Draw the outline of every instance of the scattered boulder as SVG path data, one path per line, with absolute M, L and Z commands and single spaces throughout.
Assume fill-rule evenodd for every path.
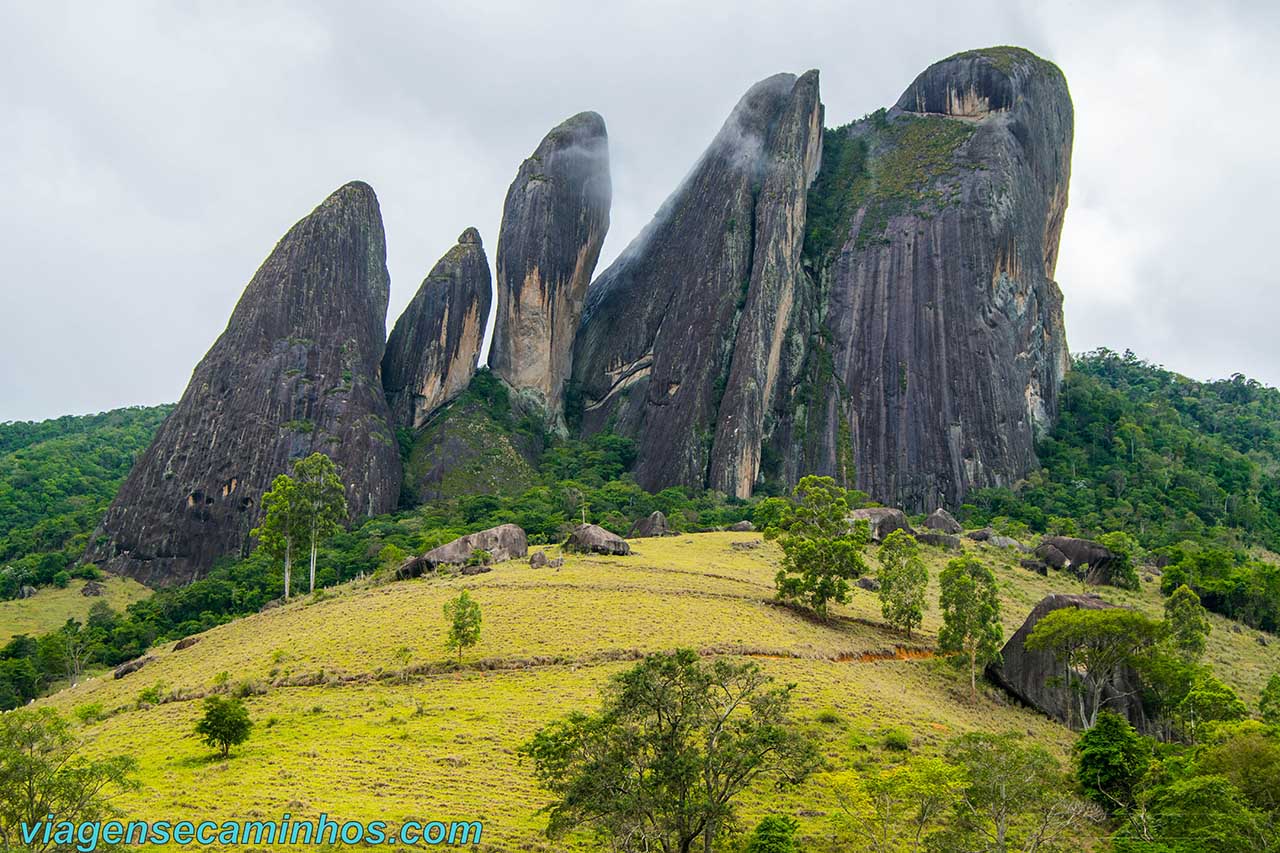
M 626 541 L 620 537 L 603 528 L 593 524 L 582 524 L 575 527 L 570 534 L 564 546 L 565 550 L 574 552 L 595 553 L 610 555 L 630 555 L 630 548 Z
M 1109 549 L 1095 541 L 1071 537 L 1044 537 L 1036 550 L 1036 555 L 1053 567 L 1069 571 L 1088 584 L 1097 585 L 1111 583 L 1112 572 L 1117 556 Z
M 989 537 L 986 541 L 989 546 L 1000 548 L 1010 548 L 1024 552 L 1031 552 L 1030 548 L 1014 538 L 996 534 Z
M 880 583 L 875 579 L 868 576 L 858 578 L 855 582 L 855 586 L 871 592 L 878 592 L 880 588 Z
M 28 585 L 20 586 L 19 595 L 19 599 L 28 599 L 35 596 L 37 592 L 36 588 Z
M 727 529 L 732 532 L 754 532 L 756 529 L 755 525 L 750 521 L 746 520 L 742 520 L 730 525 Z
M 529 565 L 533 568 L 543 568 L 548 566 L 549 560 L 544 550 L 539 550 L 532 553 L 529 558 Z
M 963 529 L 957 520 L 946 510 L 942 508 L 938 508 L 925 519 L 924 526 L 932 530 L 945 534 L 960 534 Z
M 203 639 L 197 635 L 195 636 L 190 636 L 177 641 L 173 647 L 172 651 L 177 652 L 192 647 Z
M 1043 576 L 1047 576 L 1049 567 L 1044 561 L 1036 559 L 1023 559 L 1018 562 L 1021 567 L 1037 573 Z
M 761 540 L 757 539 L 753 539 L 753 540 L 741 541 L 730 543 L 731 549 L 738 551 L 746 551 L 758 549 L 761 544 Z
M 988 527 L 967 532 L 966 537 L 974 541 L 981 542 L 989 540 L 991 536 L 996 535 L 992 528 Z
M 136 658 L 120 665 L 114 671 L 114 679 L 120 679 L 142 668 L 154 659 L 151 655 Z
M 564 557 L 557 557 L 550 560 L 547 564 L 549 568 L 553 568 L 557 569 L 564 565 Z
M 647 517 L 636 521 L 630 531 L 627 538 L 648 538 L 672 535 L 666 516 L 660 511 L 655 511 Z
M 96 581 L 90 580 L 85 583 L 81 590 L 81 594 L 86 597 L 98 597 L 104 594 L 105 587 Z
M 947 550 L 957 551 L 961 550 L 961 539 L 957 536 L 943 533 L 929 532 L 916 533 L 916 538 L 918 542 Z
M 849 517 L 851 521 L 866 520 L 869 525 L 872 542 L 880 542 L 892 532 L 900 529 L 914 535 L 904 511 L 898 509 L 883 507 L 876 507 L 853 510 Z
M 1265 647 L 1269 646 L 1269 642 L 1266 637 L 1260 634 L 1256 638 L 1257 643 L 1262 646 Z
M 528 551 L 527 538 L 524 530 L 515 524 L 505 524 L 461 537 L 421 555 L 407 560 L 397 569 L 396 578 L 400 580 L 417 577 L 442 565 L 464 565 L 469 561 L 474 551 L 482 550 L 490 554 L 490 561 L 495 563 L 526 556 Z
M 490 572 L 492 571 L 492 566 L 486 564 L 482 565 L 464 565 L 459 572 L 464 576 L 472 576 Z
M 1031 612 L 1024 623 L 1003 647 L 999 662 L 987 667 L 986 672 L 991 680 L 1020 701 L 1059 721 L 1078 728 L 1080 723 L 1074 695 L 1068 686 L 1061 684 L 1062 666 L 1051 652 L 1031 652 L 1025 648 L 1025 641 L 1040 620 L 1053 611 L 1064 608 L 1103 609 L 1115 606 L 1093 596 L 1074 594 L 1051 594 L 1040 601 Z M 1104 692 L 1104 707 L 1126 717 L 1135 728 L 1144 733 L 1153 727 L 1142 705 L 1143 687 L 1139 676 L 1134 670 L 1121 671 Z

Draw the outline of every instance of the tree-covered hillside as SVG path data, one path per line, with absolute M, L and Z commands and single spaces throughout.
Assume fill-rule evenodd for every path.
M 0 424 L 0 598 L 14 597 L 23 585 L 37 586 L 50 583 L 78 560 L 92 531 L 138 455 L 145 450 L 171 406 L 125 408 L 88 416 L 67 416 L 41 422 L 9 422 Z

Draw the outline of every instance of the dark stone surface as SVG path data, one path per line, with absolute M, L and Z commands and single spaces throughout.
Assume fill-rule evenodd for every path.
M 1040 619 L 1060 608 L 1100 609 L 1114 606 L 1091 596 L 1072 594 L 1052 594 L 1041 600 L 1031 612 L 1024 623 L 1002 649 L 1000 663 L 989 666 L 986 671 L 989 678 L 1020 701 L 1059 721 L 1079 727 L 1081 723 L 1074 698 L 1067 687 L 1053 682 L 1062 680 L 1063 670 L 1053 655 L 1045 652 L 1029 652 L 1023 644 Z M 1142 683 L 1136 672 L 1123 670 L 1104 691 L 1104 708 L 1123 715 L 1140 731 L 1148 731 L 1152 728 L 1141 703 Z
M 608 228 L 611 197 L 607 133 L 603 119 L 592 111 L 573 116 L 552 130 L 520 168 L 506 195 L 497 254 L 498 304 L 489 364 L 496 375 L 546 409 L 554 422 L 562 413 L 564 385 L 570 373 L 574 341 L 587 291 Z
M 959 534 L 964 530 L 957 520 L 946 510 L 942 508 L 937 508 L 926 519 L 924 523 L 925 527 L 943 534 Z
M 477 549 L 485 551 L 490 555 L 490 562 L 497 563 L 526 556 L 528 552 L 527 536 L 524 530 L 515 524 L 505 524 L 458 538 L 418 556 L 406 560 L 397 570 L 397 579 L 407 579 L 417 577 L 442 565 L 461 565 L 466 563 Z
M 997 534 L 992 534 L 984 540 L 986 544 L 992 547 L 1017 550 L 1022 552 L 1029 553 L 1031 549 L 1019 541 L 1013 538 Z
M 396 427 L 420 429 L 435 410 L 464 392 L 474 375 L 492 300 L 490 271 L 478 230 L 469 227 L 459 236 L 457 244 L 437 262 L 395 324 L 382 359 L 382 382 Z
M 532 553 L 529 558 L 529 565 L 533 568 L 543 568 L 548 566 L 549 562 L 546 552 L 541 549 Z
M 918 532 L 915 537 L 919 543 L 942 548 L 946 550 L 959 551 L 962 547 L 960 537 L 948 534 L 933 532 Z
M 857 579 L 854 583 L 855 586 L 864 590 L 872 592 L 878 592 L 880 588 L 880 584 L 876 579 L 865 576 Z
M 802 75 L 780 74 L 759 82 L 746 93 L 681 186 L 670 196 L 647 227 L 591 286 L 574 355 L 574 379 L 582 394 L 582 425 L 587 434 L 608 428 L 637 440 L 636 479 L 642 487 L 655 491 L 671 485 L 707 486 L 740 496 L 748 496 L 757 479 L 765 419 L 791 356 L 786 331 L 803 287 L 801 260 L 808 186 L 820 162 L 822 114 L 816 71 Z
M 181 651 L 191 647 L 200 642 L 202 638 L 199 636 L 191 636 L 182 639 L 176 642 L 172 649 L 173 652 Z
M 1049 567 L 1046 563 L 1041 560 L 1035 559 L 1023 559 L 1018 562 L 1022 568 L 1035 572 L 1043 576 L 1047 576 Z
M 259 519 L 262 493 L 297 459 L 319 450 L 333 458 L 345 487 L 351 519 L 390 512 L 397 504 L 400 490 L 400 460 L 379 378 L 389 289 L 383 228 L 377 200 L 370 186 L 357 182 L 343 186 L 287 232 L 248 284 L 224 331 L 196 367 L 186 391 L 120 489 L 85 556 L 87 561 L 154 586 L 185 583 L 202 576 L 218 557 L 248 553 L 249 533 Z
M 1011 485 L 1037 465 L 1033 441 L 1056 417 L 1059 387 L 1069 362 L 1059 290 L 1053 279 L 1068 192 L 1074 113 L 1064 77 L 1055 66 L 1017 49 L 991 49 L 946 59 L 925 70 L 886 114 L 857 121 L 847 131 L 851 144 L 865 145 L 873 179 L 855 190 L 857 203 L 842 247 L 813 274 L 824 312 L 805 383 L 798 383 L 793 405 L 777 410 L 774 442 L 785 482 L 808 473 L 830 474 L 879 500 L 915 511 L 938 505 L 958 505 L 972 488 Z
M 1037 557 L 1053 567 L 1071 572 L 1088 584 L 1101 585 L 1111 582 L 1111 572 L 1116 560 L 1116 555 L 1100 543 L 1080 538 L 1055 536 L 1043 538 L 1035 552 Z
M 81 590 L 81 594 L 86 597 L 98 597 L 104 594 L 105 589 L 103 585 L 91 580 L 85 583 Z
M 900 529 L 914 536 L 915 532 L 911 527 L 905 513 L 899 509 L 884 507 L 877 507 L 853 510 L 848 517 L 854 521 L 864 520 L 868 522 L 872 542 L 880 542 L 892 532 Z
M 140 657 L 119 665 L 114 671 L 113 674 L 114 679 L 121 679 L 139 670 L 149 663 L 154 659 L 151 655 Z
M 630 531 L 627 538 L 645 538 L 666 536 L 672 534 L 665 515 L 660 511 L 655 511 L 647 517 L 636 521 Z
M 989 527 L 971 531 L 966 534 L 966 537 L 974 541 L 981 542 L 987 541 L 993 536 L 997 534 Z
M 754 532 L 756 529 L 754 524 L 751 521 L 744 520 L 733 523 L 727 529 L 732 532 Z
M 630 547 L 624 539 L 594 524 L 580 524 L 573 529 L 564 545 L 564 550 L 570 552 L 595 553 L 610 555 L 630 555 Z

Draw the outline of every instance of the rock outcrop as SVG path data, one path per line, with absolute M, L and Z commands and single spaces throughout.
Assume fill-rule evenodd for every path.
M 608 228 L 611 197 L 607 134 L 603 119 L 592 111 L 573 116 L 552 130 L 520 168 L 506 195 L 497 254 L 498 304 L 489 364 L 494 373 L 517 391 L 541 405 L 554 422 L 561 418 L 564 386 L 570 372 L 574 341 L 587 291 Z
M 1053 278 L 1068 190 L 1073 129 L 1073 109 L 1064 77 L 1056 67 L 1021 49 L 999 48 L 962 54 L 932 65 L 911 84 L 892 108 L 827 134 L 822 170 L 809 201 L 814 212 L 805 249 L 823 311 L 790 403 L 777 411 L 774 443 L 779 479 L 793 482 L 804 473 L 828 473 L 884 502 L 919 511 L 942 504 L 957 505 L 972 488 L 1010 485 L 1035 467 L 1034 438 L 1056 418 L 1059 386 L 1069 362 L 1059 289 Z
M 85 556 L 90 562 L 154 586 L 189 582 L 203 575 L 218 557 L 249 552 L 249 533 L 260 517 L 262 493 L 297 459 L 319 450 L 333 458 L 344 485 L 352 519 L 389 512 L 398 504 L 401 463 L 379 377 L 389 290 L 383 227 L 377 199 L 369 185 L 357 182 L 344 185 L 287 232 L 248 284 L 225 329 L 196 368 L 184 394 L 118 492 Z
M 435 264 L 398 320 L 388 339 L 382 361 L 382 383 L 391 409 L 394 426 L 421 429 L 431 414 L 466 390 L 474 375 L 491 306 L 491 276 L 478 230 L 469 227 L 461 234 L 455 246 Z
M 918 532 L 915 537 L 919 543 L 941 548 L 945 550 L 956 551 L 962 550 L 962 543 L 958 536 L 943 533 L 933 532 Z
M 581 524 L 574 527 L 563 547 L 566 552 L 595 553 L 610 555 L 630 555 L 630 547 L 624 539 L 603 528 L 593 524 Z
M 909 534 L 914 535 L 915 531 L 911 528 L 908 518 L 902 510 L 888 507 L 876 507 L 852 510 L 848 516 L 851 521 L 867 521 L 869 528 L 871 541 L 880 542 L 895 530 L 902 530 Z
M 1070 688 L 1064 684 L 1062 664 L 1050 652 L 1033 652 L 1025 649 L 1025 641 L 1040 620 L 1053 611 L 1064 608 L 1100 609 L 1113 607 L 1099 598 L 1074 594 L 1052 594 L 1041 600 L 1031 612 L 1024 623 L 1002 648 L 1000 662 L 986 668 L 988 677 L 1020 701 L 1059 721 L 1078 728 L 1081 723 L 1074 696 Z M 1141 701 L 1142 684 L 1137 672 L 1123 669 L 1103 692 L 1103 707 L 1124 716 L 1141 732 L 1152 728 Z
M 1110 584 L 1114 579 L 1112 574 L 1117 562 L 1116 554 L 1100 543 L 1090 540 L 1071 537 L 1051 536 L 1043 538 L 1035 550 L 1036 556 L 1052 567 L 1071 572 L 1087 583 L 1094 585 Z
M 800 76 L 782 73 L 755 84 L 743 97 L 698 163 L 645 229 L 591 287 L 576 345 L 573 376 L 582 398 L 581 424 L 588 434 L 607 428 L 637 440 L 636 481 L 654 491 L 671 485 L 708 486 L 740 496 L 749 496 L 759 472 L 764 424 L 786 374 L 785 363 L 794 357 L 787 335 L 790 319 L 805 294 L 801 261 L 808 187 L 820 162 L 822 115 L 816 70 Z
M 647 538 L 667 536 L 672 534 L 666 516 L 660 511 L 654 511 L 650 515 L 635 522 L 630 531 L 627 538 Z
M 515 524 L 504 524 L 458 538 L 416 557 L 408 558 L 397 570 L 396 575 L 399 580 L 417 577 L 442 565 L 465 565 L 477 550 L 487 552 L 489 563 L 497 563 L 526 556 L 528 552 L 527 536 L 524 530 Z
M 940 533 L 953 535 L 961 533 L 963 529 L 957 520 L 946 510 L 942 508 L 937 508 L 926 519 L 924 523 L 925 527 Z

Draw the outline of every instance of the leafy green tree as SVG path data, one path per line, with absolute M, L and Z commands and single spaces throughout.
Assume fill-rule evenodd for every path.
M 246 708 L 240 699 L 227 698 L 219 695 L 211 695 L 204 700 L 202 717 L 195 726 L 195 732 L 207 746 L 217 749 L 222 758 L 226 758 L 232 746 L 239 745 L 248 739 L 252 726 L 252 722 Z
M 884 539 L 877 554 L 880 567 L 877 577 L 883 617 L 893 626 L 905 630 L 909 639 L 913 629 L 921 624 L 927 604 L 926 597 L 928 578 L 928 572 L 919 554 L 919 547 L 914 537 L 902 530 L 894 530 Z
M 292 591 L 291 572 L 295 544 L 302 532 L 301 504 L 296 483 L 288 474 L 280 474 L 273 480 L 272 487 L 263 497 L 264 516 L 259 526 L 250 532 L 257 539 L 260 547 L 273 558 L 283 563 L 284 583 L 284 600 L 288 600 Z
M 310 555 L 309 590 L 314 593 L 318 547 L 339 531 L 348 514 L 344 488 L 332 460 L 324 454 L 317 452 L 297 462 L 294 467 L 295 497 L 299 505 L 298 521 L 303 535 L 302 541 L 309 545 Z
M 1135 563 L 1135 556 L 1139 550 L 1139 545 L 1136 539 L 1125 531 L 1113 531 L 1099 537 L 1098 541 L 1115 555 L 1110 567 L 1107 582 L 1111 585 L 1135 591 L 1140 586 Z
M 53 813 L 58 820 L 77 822 L 99 820 L 118 814 L 109 801 L 118 792 L 137 789 L 136 764 L 128 755 L 90 760 L 79 754 L 79 746 L 66 720 L 49 708 L 15 710 L 0 714 L 0 849 L 42 851 L 63 848 L 38 836 L 34 841 L 24 843 L 21 834 L 21 824 L 34 825 Z
M 1209 740 L 1195 757 L 1194 769 L 1198 774 L 1222 776 L 1240 791 L 1252 807 L 1272 816 L 1275 830 L 1280 831 L 1280 733 L 1253 719 L 1218 726 Z
M 709 852 L 734 814 L 733 801 L 759 777 L 769 776 L 795 782 L 809 772 L 816 760 L 816 750 L 788 716 L 792 687 L 775 687 L 757 665 L 721 659 L 703 663 L 695 651 L 684 649 L 668 654 L 655 654 L 609 681 L 600 711 L 592 716 L 576 712 L 541 729 L 520 751 L 533 761 L 536 778 L 553 796 L 546 833 L 554 839 L 579 826 L 595 830 L 614 850 L 689 853 L 697 846 Z
M 1280 726 L 1280 671 L 1271 676 L 1262 692 L 1259 703 L 1259 708 L 1262 719 L 1269 725 Z
M 1197 737 L 1202 726 L 1208 723 L 1240 721 L 1248 716 L 1248 708 L 1232 688 L 1206 671 L 1198 677 L 1178 708 L 1179 712 L 1188 733 L 1193 739 Z
M 1224 777 L 1208 775 L 1177 779 L 1144 792 L 1130 822 L 1121 829 L 1115 840 L 1116 853 L 1146 853 L 1153 850 L 1164 853 L 1267 853 L 1273 849 L 1274 833 L 1269 829 L 1264 815 L 1250 807 L 1242 793 Z
M 850 843 L 863 842 L 875 853 L 896 853 L 904 849 L 917 853 L 923 848 L 928 830 L 939 823 L 950 808 L 957 804 L 965 786 L 964 772 L 960 768 L 935 757 L 920 757 L 903 764 L 889 766 L 862 774 L 846 773 L 837 775 L 830 786 L 840 810 L 835 819 L 837 831 Z
M 1172 644 L 1179 655 L 1188 663 L 1198 661 L 1204 653 L 1211 628 L 1207 612 L 1201 604 L 1200 597 L 1186 585 L 1182 583 L 1166 600 L 1164 606 L 1166 624 Z
M 866 541 L 866 525 L 849 526 L 846 492 L 831 477 L 809 476 L 803 477 L 793 490 L 793 507 L 786 531 L 769 528 L 767 535 L 777 537 L 784 556 L 782 566 L 776 577 L 779 598 L 800 601 L 822 616 L 826 617 L 829 601 L 848 602 L 850 580 L 865 573 L 863 551 Z
M 965 657 L 969 667 L 972 699 L 976 699 L 976 682 L 979 669 L 998 659 L 1003 638 L 998 591 L 995 576 L 991 569 L 972 557 L 966 556 L 951 560 L 940 574 L 940 606 L 943 618 L 943 626 L 939 633 L 939 647 L 943 652 Z
M 1087 729 L 1092 728 L 1105 703 L 1105 689 L 1123 668 L 1135 665 L 1160 637 L 1161 625 L 1138 611 L 1118 607 L 1097 609 L 1062 608 L 1048 614 L 1039 621 L 1025 641 L 1027 650 L 1048 652 L 1054 655 L 1064 671 L 1064 686 L 1076 695 L 1081 724 Z
M 798 827 L 797 821 L 789 816 L 777 815 L 769 815 L 762 819 L 753 832 L 746 845 L 744 853 L 800 853 L 800 847 L 795 837 Z
M 1109 812 L 1126 811 L 1134 802 L 1135 790 L 1146 772 L 1151 759 L 1151 742 L 1139 735 L 1124 717 L 1108 711 L 1100 711 L 1093 727 L 1083 732 L 1075 747 L 1077 767 L 1076 777 L 1081 789 L 1087 797 Z
M 444 603 L 444 615 L 449 624 L 449 629 L 446 642 L 446 650 L 457 650 L 459 664 L 461 664 L 464 650 L 477 644 L 480 638 L 482 618 L 480 605 L 469 595 L 468 591 L 463 590 L 456 598 Z

